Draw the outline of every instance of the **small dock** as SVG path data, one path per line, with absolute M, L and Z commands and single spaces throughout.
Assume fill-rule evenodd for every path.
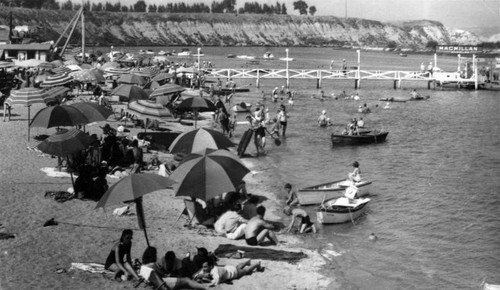
M 404 81 L 417 81 L 427 83 L 428 89 L 450 84 L 454 84 L 458 87 L 476 86 L 475 79 L 456 79 L 455 75 L 448 77 L 437 78 L 437 74 L 431 75 L 427 72 L 413 71 L 391 71 L 350 69 L 352 70 L 335 70 L 315 69 L 309 70 L 305 69 L 301 70 L 291 69 L 265 69 L 261 68 L 247 69 L 231 69 L 226 68 L 222 69 L 214 69 L 204 72 L 207 78 L 217 78 L 230 80 L 235 79 L 254 79 L 258 89 L 263 81 L 273 79 L 286 80 L 286 86 L 289 87 L 291 82 L 298 79 L 307 80 L 315 80 L 317 89 L 322 88 L 324 80 L 335 81 L 353 81 L 354 87 L 356 89 L 360 88 L 363 81 L 373 80 L 378 81 L 387 81 L 391 83 L 394 89 L 400 89 Z M 481 86 L 485 84 L 479 80 L 478 85 Z

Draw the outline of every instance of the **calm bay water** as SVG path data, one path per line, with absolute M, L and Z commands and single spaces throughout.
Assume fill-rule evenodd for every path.
M 291 80 L 291 88 L 299 92 L 294 107 L 289 108 L 290 119 L 286 138 L 279 148 L 270 143 L 267 158 L 282 178 L 281 183 L 290 182 L 298 188 L 344 177 L 351 168 L 350 164 L 355 160 L 360 161 L 362 176 L 375 180 L 370 205 L 365 215 L 352 224 L 320 226 L 319 236 L 305 236 L 304 247 L 321 250 L 333 250 L 341 255 L 334 257 L 336 270 L 326 266 L 325 273 L 339 280 L 346 289 L 477 289 L 484 278 L 488 283 L 500 284 L 500 159 L 500 95 L 499 91 L 441 90 L 427 90 L 426 82 L 403 82 L 404 90 L 393 90 L 391 81 L 364 81 L 359 92 L 362 101 L 328 99 L 322 102 L 309 96 L 319 94 L 314 80 L 305 81 Z M 329 136 L 333 130 L 337 130 L 354 117 L 364 117 L 367 127 L 384 129 L 390 132 L 386 143 L 354 147 L 332 147 Z M 290 48 L 289 56 L 297 59 L 289 63 L 291 69 L 328 68 L 333 58 L 338 69 L 344 57 L 353 66 L 358 61 L 355 50 L 334 50 L 330 48 Z M 435 61 L 432 55 L 409 55 L 404 58 L 392 53 L 361 52 L 361 67 L 366 69 L 395 70 L 418 70 L 421 62 Z M 262 56 L 266 48 L 203 47 L 206 58 L 222 69 L 248 67 L 243 60 L 225 58 L 228 53 Z M 422 95 L 430 95 L 428 101 L 391 103 L 391 109 L 382 109 L 385 103 L 377 100 L 382 97 L 408 97 L 411 88 L 417 88 Z M 324 82 L 323 90 L 327 93 L 354 92 L 352 80 Z M 274 87 L 283 85 L 284 81 L 264 80 L 258 90 L 254 82 L 237 80 L 238 84 L 252 86 L 252 90 L 270 92 Z M 457 68 L 456 56 L 438 56 L 438 66 L 447 72 Z M 323 108 L 336 126 L 324 129 L 316 127 L 316 119 Z M 252 67 L 269 68 L 285 68 L 285 62 L 274 60 Z M 365 115 L 357 114 L 357 107 L 364 103 L 371 107 L 373 112 Z M 285 57 L 285 50 L 273 48 L 271 52 L 277 57 Z M 173 61 L 192 62 L 197 59 L 172 57 Z M 367 239 L 370 233 L 375 233 L 379 238 L 375 243 Z M 314 207 L 307 207 L 308 212 L 314 217 Z M 156 51 L 173 48 L 150 48 Z M 276 108 L 268 102 L 272 111 Z

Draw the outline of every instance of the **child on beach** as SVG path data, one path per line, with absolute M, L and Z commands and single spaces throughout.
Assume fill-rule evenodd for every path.
M 111 271 L 115 272 L 115 280 L 122 276 L 122 280 L 128 280 L 132 277 L 136 280 L 141 280 L 135 271 L 132 266 L 131 255 L 130 257 L 132 243 L 133 231 L 129 229 L 124 229 L 122 233 L 120 240 L 114 245 L 106 260 L 104 268 Z
M 285 190 L 287 191 L 288 197 L 286 204 L 289 206 L 299 205 L 299 201 L 296 193 L 293 189 L 292 191 L 292 186 L 290 183 L 286 183 L 284 187 Z
M 290 232 L 294 225 L 295 221 L 297 218 L 301 218 L 300 228 L 299 232 L 302 233 L 306 233 L 310 231 L 317 233 L 316 228 L 313 222 L 311 222 L 310 218 L 306 211 L 300 208 L 296 208 L 292 209 L 292 207 L 288 206 L 284 208 L 283 212 L 288 216 L 292 215 L 293 217 L 291 222 L 288 228 L 287 232 Z

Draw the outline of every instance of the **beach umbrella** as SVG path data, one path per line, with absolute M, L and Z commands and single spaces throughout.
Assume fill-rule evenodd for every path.
M 108 62 L 104 63 L 101 67 L 102 70 L 105 70 L 109 68 L 120 68 L 121 65 L 119 63 L 115 62 Z
M 197 119 L 196 112 L 201 111 L 216 111 L 216 107 L 210 100 L 200 97 L 191 97 L 183 100 L 177 107 L 177 109 L 182 110 L 193 111 L 194 113 L 195 127 L 196 129 Z
M 117 75 L 126 74 L 130 74 L 131 69 L 129 68 L 119 68 L 110 67 L 103 69 L 105 72 L 110 74 Z
M 81 69 L 92 69 L 95 68 L 91 65 L 87 63 L 83 63 L 81 64 L 80 65 Z
M 91 82 L 102 83 L 106 81 L 104 77 L 100 71 L 96 69 L 83 69 L 79 71 L 71 72 L 70 74 L 74 79 L 78 81 L 88 83 L 86 82 Z
M 71 65 L 67 65 L 65 66 L 73 72 L 76 71 L 81 71 L 82 69 L 82 67 L 76 64 L 69 64 Z
M 56 75 L 62 74 L 66 74 L 71 72 L 71 69 L 65 66 L 61 66 L 54 68 L 50 71 Z
M 93 122 L 106 121 L 109 116 L 114 114 L 113 111 L 103 106 L 96 103 L 90 102 L 77 102 L 79 103 L 74 103 L 68 106 L 76 107 L 74 108 L 78 109 L 87 118 L 89 122 Z
M 34 117 L 30 125 L 32 127 L 38 127 L 47 128 L 65 126 L 71 126 L 84 125 L 89 123 L 88 119 L 81 111 L 76 108 L 72 106 L 66 105 L 57 105 L 55 106 L 47 107 L 40 110 Z
M 24 88 L 19 90 L 12 90 L 10 95 L 5 102 L 7 104 L 10 106 L 15 105 L 23 105 L 28 107 L 28 141 L 30 138 L 30 108 L 32 104 L 41 103 L 45 104 L 45 99 L 48 95 L 42 89 L 34 88 Z M 4 120 L 5 118 L 5 112 L 6 106 L 4 106 Z
M 118 80 L 118 83 L 127 84 L 133 84 L 142 85 L 146 84 L 146 79 L 145 81 L 144 77 L 131 73 L 127 74 L 125 74 L 121 76 Z
M 149 95 L 142 89 L 137 86 L 129 84 L 121 84 L 112 91 L 111 90 L 111 95 L 115 95 L 120 96 L 130 101 L 141 99 L 148 99 Z
M 137 100 L 129 103 L 127 107 L 127 111 L 132 114 L 136 115 L 140 118 L 147 118 L 160 119 L 169 117 L 173 117 L 169 110 L 162 105 L 157 103 L 146 100 Z
M 198 152 L 208 148 L 213 149 L 227 149 L 235 146 L 226 136 L 218 131 L 210 129 L 200 128 L 180 134 L 172 143 L 169 148 L 170 153 L 180 153 L 189 154 L 194 152 Z
M 57 74 L 52 76 L 48 76 L 40 85 L 40 87 L 49 87 L 60 86 L 64 85 L 73 81 L 73 77 L 70 75 L 66 73 L 61 73 L 63 74 Z
M 16 65 L 12 62 L 8 62 L 0 61 L 0 68 L 10 68 L 15 66 Z
M 40 143 L 36 148 L 42 152 L 47 154 L 52 155 L 63 158 L 67 158 L 69 164 L 69 156 L 72 154 L 88 148 L 89 146 L 94 140 L 91 136 L 77 129 L 69 129 L 71 130 L 62 129 L 55 134 L 50 136 Z M 70 172 L 73 188 L 74 184 L 72 172 Z
M 142 198 L 144 195 L 171 187 L 175 182 L 170 178 L 155 174 L 132 174 L 125 177 L 110 187 L 96 205 L 96 209 L 120 204 L 120 203 L 128 201 L 135 201 L 136 205 L 139 227 L 144 230 L 145 237 L 148 245 L 149 246 L 144 216 L 144 212 L 142 204 Z
M 151 81 L 162 81 L 164 80 L 173 78 L 175 75 L 171 73 L 160 73 L 158 74 L 152 78 L 151 77 Z
M 56 64 L 55 64 L 51 62 L 43 62 L 38 65 L 38 68 L 43 69 L 50 70 L 56 68 Z
M 165 84 L 157 88 L 151 93 L 150 97 L 153 97 L 165 95 L 180 92 L 182 92 L 186 90 L 186 88 L 175 84 L 173 84 L 167 83 L 169 84 Z
M 150 67 L 144 67 L 140 69 L 140 73 L 145 76 L 150 78 L 155 76 L 159 74 L 160 73 L 160 69 L 156 67 L 152 66 L 148 66 Z
M 251 171 L 232 153 L 226 150 L 220 150 L 206 149 L 200 152 L 191 154 L 186 156 L 181 163 L 170 176 L 173 180 L 177 182 L 174 186 L 174 191 L 176 196 L 187 196 L 207 201 L 226 192 L 236 191 L 245 175 Z
M 148 90 L 154 90 L 162 86 L 161 85 L 161 84 L 156 81 L 152 81 L 148 82 L 145 86 L 144 84 L 143 89 Z
M 58 87 L 53 87 L 47 90 L 46 89 L 46 93 L 47 97 L 44 99 L 46 104 L 49 105 L 49 104 L 58 102 L 58 97 L 65 94 L 66 93 L 71 90 L 67 87 L 57 86 Z

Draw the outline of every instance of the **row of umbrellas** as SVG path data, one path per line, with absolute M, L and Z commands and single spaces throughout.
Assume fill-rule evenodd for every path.
M 119 204 L 126 201 L 135 201 L 139 223 L 145 234 L 146 240 L 149 245 L 145 223 L 144 212 L 142 204 L 142 197 L 149 193 L 168 188 L 173 186 L 176 196 L 188 196 L 206 201 L 228 191 L 235 191 L 249 170 L 239 159 L 236 155 L 224 149 L 234 146 L 232 142 L 219 132 L 214 130 L 201 128 L 184 133 L 178 136 L 169 149 L 173 153 L 183 153 L 190 152 L 169 178 L 154 174 L 133 174 L 124 178 L 109 188 L 97 204 L 95 209 Z M 77 129 L 72 129 L 59 132 L 49 137 L 36 147 L 43 152 L 61 157 L 66 157 L 71 154 L 84 149 L 88 147 L 92 141 L 89 135 Z

